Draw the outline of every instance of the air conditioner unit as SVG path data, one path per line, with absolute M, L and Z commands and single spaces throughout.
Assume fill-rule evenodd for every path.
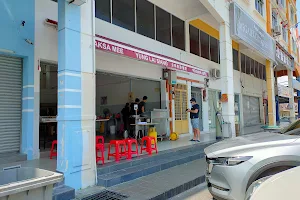
M 66 0 L 70 5 L 71 3 L 76 5 L 79 6 L 80 6 L 86 3 L 88 1 L 86 0 Z
M 273 35 L 277 35 L 275 36 L 281 35 L 281 27 L 278 25 L 277 25 L 273 27 L 272 30 Z
M 216 79 L 220 79 L 220 70 L 216 69 L 212 69 L 211 71 L 210 69 L 210 75 L 211 77 Z

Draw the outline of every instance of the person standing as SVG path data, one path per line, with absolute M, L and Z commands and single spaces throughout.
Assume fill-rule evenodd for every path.
M 199 112 L 200 108 L 198 104 L 196 103 L 196 99 L 194 98 L 193 97 L 190 101 L 191 105 L 192 105 L 191 109 L 187 109 L 187 113 L 188 111 L 190 114 L 191 122 L 193 130 L 194 136 L 192 140 L 191 138 L 191 141 L 195 141 L 200 142 L 200 129 Z
M 125 107 L 121 110 L 123 111 L 121 111 L 124 125 L 124 130 L 127 130 L 128 132 L 129 128 L 129 122 L 130 112 L 130 108 L 129 103 L 126 103 Z
M 140 99 L 136 98 L 134 103 L 131 103 L 130 108 L 130 114 L 132 115 L 136 115 L 136 111 L 134 110 L 134 106 L 139 104 L 140 103 Z M 137 111 L 138 113 L 138 110 Z
M 138 113 L 139 115 L 143 115 L 145 112 L 145 105 L 147 101 L 148 97 L 146 96 L 144 96 L 142 101 L 138 104 Z

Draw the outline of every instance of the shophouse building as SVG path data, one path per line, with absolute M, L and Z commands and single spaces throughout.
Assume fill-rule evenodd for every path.
M 275 81 L 277 76 L 288 75 L 290 91 L 294 92 L 293 77 L 299 77 L 298 66 L 299 58 L 296 31 L 296 0 L 238 0 L 234 1 L 220 0 L 89 0 L 77 0 L 73 2 L 65 0 L 29 0 L 21 2 L 17 0 L 1 0 L 0 5 L 0 23 L 4 29 L 0 31 L 1 40 L 0 45 L 0 153 L 22 153 L 30 160 L 39 158 L 49 139 L 54 138 L 57 132 L 58 148 L 57 170 L 64 173 L 66 184 L 77 189 L 96 184 L 94 143 L 95 131 L 101 129 L 101 125 L 95 123 L 96 117 L 108 113 L 118 114 L 127 102 L 148 95 L 147 110 L 162 109 L 169 109 L 169 125 L 166 133 L 192 134 L 192 130 L 186 109 L 190 107 L 189 100 L 194 96 L 200 106 L 201 136 L 204 142 L 223 137 L 231 137 L 257 132 L 264 124 L 276 126 Z M 39 120 L 46 116 L 55 116 L 50 126 Z

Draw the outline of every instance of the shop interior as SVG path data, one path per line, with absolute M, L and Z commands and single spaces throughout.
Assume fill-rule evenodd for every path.
M 141 102 L 144 96 L 147 96 L 147 100 L 145 104 L 145 108 L 144 117 L 138 120 L 140 121 L 144 121 L 149 123 L 155 109 L 160 110 L 161 108 L 161 85 L 160 81 L 148 80 L 125 76 L 101 72 L 96 72 L 96 114 L 97 118 L 96 123 L 96 134 L 99 135 L 104 136 L 106 143 L 113 139 L 122 139 L 129 136 L 134 137 L 136 136 L 135 129 L 138 128 L 133 125 L 137 123 L 133 118 L 136 114 L 131 105 L 137 97 Z M 123 108 L 125 108 L 127 103 L 129 104 L 130 115 L 125 120 L 122 112 Z M 125 137 L 124 132 L 127 130 L 127 132 Z M 153 122 L 154 118 L 150 121 Z
M 152 112 L 156 109 L 157 111 L 161 110 L 161 82 L 159 81 L 148 80 L 132 77 L 100 72 L 96 72 L 96 114 L 97 118 L 96 123 L 96 135 L 104 136 L 106 143 L 114 139 L 124 139 L 124 131 L 128 129 L 126 136 L 135 136 L 135 120 L 128 121 L 125 126 L 122 111 L 127 102 L 130 105 L 137 97 L 141 102 L 146 95 L 148 98 L 145 104 L 145 116 L 141 119 L 138 120 L 141 121 L 151 119 L 152 124 L 156 120 L 156 127 L 160 132 L 164 132 L 166 135 L 167 123 L 166 124 L 167 117 L 164 124 L 162 119 L 156 119 L 153 115 L 162 114 L 159 112 Z M 45 151 L 51 148 L 52 141 L 57 139 L 57 124 L 56 120 L 57 112 L 57 64 L 41 63 L 40 84 L 40 150 Z M 145 127 L 137 133 L 148 131 L 149 130 L 143 130 Z M 130 116 L 135 113 L 134 112 L 129 114 Z M 168 114 L 167 111 L 163 114 Z

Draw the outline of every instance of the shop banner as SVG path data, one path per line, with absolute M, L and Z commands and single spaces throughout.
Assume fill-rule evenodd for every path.
M 209 72 L 187 64 L 181 62 L 171 58 L 168 58 L 164 56 L 144 50 L 137 48 L 138 47 L 129 46 L 113 40 L 99 36 L 97 36 L 95 40 L 95 45 L 96 49 L 109 52 L 127 57 L 158 65 L 162 66 L 168 69 L 173 70 L 185 72 L 192 73 L 206 77 L 210 76 L 209 75 Z
M 266 58 L 276 63 L 275 54 L 276 51 L 275 46 L 275 40 L 264 30 L 255 22 L 253 18 L 244 11 L 241 7 L 237 5 L 238 4 L 234 2 L 230 4 L 230 18 L 231 36 L 235 39 L 243 43 L 249 47 L 257 51 L 262 54 Z
M 289 69 L 293 71 L 294 69 L 294 60 L 292 56 L 287 52 L 283 49 L 279 43 L 276 43 L 276 59 L 278 62 L 279 63 L 283 65 Z

